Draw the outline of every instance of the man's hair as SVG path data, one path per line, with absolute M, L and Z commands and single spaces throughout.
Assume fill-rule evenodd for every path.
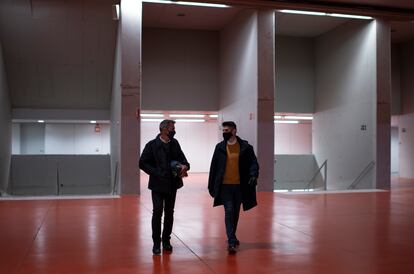
M 237 128 L 236 124 L 232 121 L 226 121 L 222 123 L 222 127 L 230 127 L 236 129 L 237 129 Z
M 166 119 L 162 121 L 159 126 L 160 131 L 162 131 L 163 128 L 167 128 L 170 123 L 175 124 L 175 121 L 174 120 L 170 120 Z

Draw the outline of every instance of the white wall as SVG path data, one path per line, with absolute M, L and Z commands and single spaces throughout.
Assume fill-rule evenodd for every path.
M 13 154 L 101 154 L 110 154 L 110 126 L 106 124 L 100 124 L 101 132 L 95 132 L 95 125 L 91 124 L 38 124 L 22 123 L 24 124 L 13 123 Z
M 20 136 L 20 140 L 21 148 L 20 150 L 21 154 L 44 154 L 45 150 L 45 124 L 40 124 L 25 123 L 21 125 Z
M 375 22 L 357 21 L 351 21 L 317 38 L 316 43 L 316 82 L 315 113 L 313 123 L 313 149 L 319 166 L 328 158 L 328 189 L 346 189 L 366 166 L 375 159 L 376 105 L 376 33 Z M 376 173 L 374 167 L 361 182 L 358 188 L 373 188 Z M 361 125 L 367 125 L 367 131 L 361 131 Z
M 276 36 L 276 47 L 275 51 L 276 59 L 275 79 L 276 83 L 275 100 L 275 112 L 306 113 L 314 113 L 315 77 L 314 41 L 312 38 L 303 38 L 283 36 Z
M 311 122 L 306 124 L 275 124 L 275 143 L 274 154 L 312 154 L 312 126 Z
M 220 81 L 220 101 L 219 118 L 220 122 L 229 120 L 233 120 L 238 126 L 238 134 L 241 138 L 246 139 L 257 151 L 257 113 L 258 75 L 257 30 L 257 12 L 252 10 L 245 10 L 240 12 L 228 26 L 221 32 L 220 41 L 221 46 Z
M 391 130 L 391 173 L 398 174 L 399 170 L 399 128 L 397 127 L 392 127 Z
M 213 122 L 198 123 L 182 122 L 177 122 L 175 125 L 177 133 L 175 137 L 179 142 L 184 153 L 191 166 L 191 172 L 209 172 L 210 164 L 216 144 L 220 141 L 219 136 L 219 128 L 217 123 Z M 144 148 L 146 143 L 155 138 L 158 133 L 159 135 L 159 122 L 141 122 L 141 153 Z
M 0 191 L 6 191 L 9 181 L 9 174 L 11 158 L 11 134 L 12 130 L 11 121 L 11 105 L 7 80 L 3 57 L 3 52 L 1 42 L 0 45 L 0 131 L 1 129 L 0 138 Z
M 12 123 L 12 154 L 20 154 L 21 152 L 21 131 L 20 133 L 21 124 L 19 123 Z
M 414 113 L 409 114 L 401 115 L 399 121 L 399 138 L 400 142 L 399 151 L 399 177 L 405 178 L 414 179 L 414 170 L 413 166 L 414 160 Z
M 216 111 L 218 107 L 219 79 L 219 33 L 215 31 L 187 30 L 145 28 L 143 32 L 142 71 L 143 74 L 142 109 L 149 110 L 189 110 Z
M 109 147 L 109 132 L 110 130 L 108 125 L 100 125 L 102 131 L 98 132 L 94 132 L 95 125 L 91 124 L 47 124 L 45 128 L 45 154 L 110 154 Z

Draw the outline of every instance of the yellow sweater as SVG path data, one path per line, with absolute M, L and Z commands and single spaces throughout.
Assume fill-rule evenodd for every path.
M 240 184 L 239 165 L 240 146 L 238 142 L 236 144 L 232 145 L 227 144 L 226 148 L 227 150 L 227 158 L 225 172 L 223 182 L 223 184 Z

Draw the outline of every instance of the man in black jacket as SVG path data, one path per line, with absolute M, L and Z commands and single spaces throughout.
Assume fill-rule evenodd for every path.
M 174 137 L 175 133 L 175 121 L 171 120 L 163 120 L 159 125 L 160 133 L 157 137 L 146 144 L 139 161 L 139 168 L 150 175 L 149 180 L 148 187 L 152 192 L 153 213 L 152 218 L 152 237 L 154 245 L 152 250 L 154 255 L 159 255 L 161 252 L 161 240 L 164 251 L 172 252 L 172 247 L 170 241 L 173 224 L 173 216 L 177 190 L 183 186 L 183 182 L 182 178 L 187 176 L 187 172 L 190 166 L 178 142 Z M 164 224 L 161 238 L 161 219 L 164 210 Z
M 228 241 L 228 253 L 236 253 L 236 248 L 240 243 L 236 236 L 236 233 L 241 203 L 244 211 L 249 210 L 257 205 L 256 192 L 257 179 L 259 174 L 259 166 L 252 146 L 246 141 L 236 136 L 237 130 L 236 124 L 232 121 L 222 122 L 224 141 L 217 144 L 212 158 L 209 175 L 208 188 L 210 194 L 214 199 L 214 206 L 223 205 L 225 212 L 225 224 Z

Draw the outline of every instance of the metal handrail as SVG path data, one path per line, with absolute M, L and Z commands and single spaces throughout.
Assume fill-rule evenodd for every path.
M 326 159 L 319 169 L 316 172 L 310 181 L 308 182 L 307 187 L 306 189 L 310 189 L 312 183 L 317 176 L 320 172 L 320 171 L 325 165 L 324 174 L 324 190 L 328 189 L 327 188 L 326 179 L 327 181 L 327 159 Z
M 117 191 L 116 187 L 118 182 L 118 177 L 117 179 L 118 175 L 117 176 L 118 172 L 118 160 L 116 163 L 115 169 L 114 182 L 113 186 L 112 195 L 114 195 Z
M 357 185 L 358 185 L 361 180 L 367 173 L 375 164 L 375 161 L 371 161 L 360 173 L 357 177 L 351 184 L 348 188 L 349 189 L 355 189 Z

